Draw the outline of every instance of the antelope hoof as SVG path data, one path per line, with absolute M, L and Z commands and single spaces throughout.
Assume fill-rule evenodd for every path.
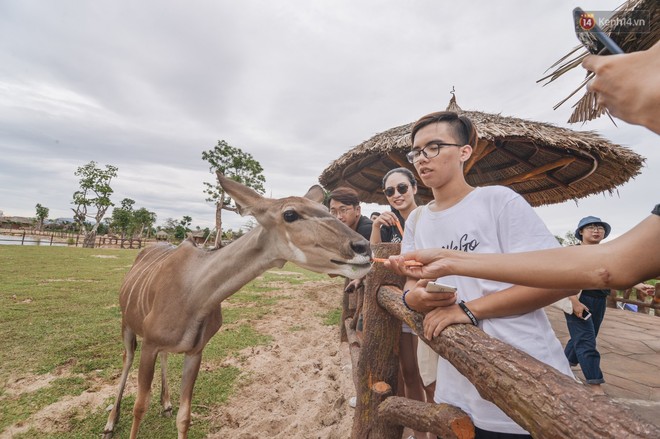
M 113 432 L 112 430 L 110 431 L 104 431 L 103 434 L 102 438 L 105 439 L 111 439 L 113 436 Z
M 172 406 L 168 406 L 170 407 L 164 408 L 164 410 L 162 412 L 163 416 L 168 418 L 172 416 Z

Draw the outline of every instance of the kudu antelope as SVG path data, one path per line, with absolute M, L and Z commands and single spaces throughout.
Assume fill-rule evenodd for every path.
M 106 439 L 111 436 L 119 418 L 121 398 L 137 345 L 136 335 L 143 339 L 138 372 L 138 388 L 130 437 L 135 438 L 148 405 L 156 358 L 161 353 L 161 375 L 162 381 L 161 402 L 166 415 L 172 411 L 166 377 L 167 353 L 185 353 L 179 410 L 176 419 L 179 439 L 186 438 L 190 423 L 191 401 L 194 384 L 199 370 L 204 347 L 222 325 L 221 302 L 269 268 L 283 266 L 287 260 L 312 271 L 356 278 L 364 277 L 370 267 L 370 249 L 368 241 L 332 216 L 321 203 L 325 194 L 320 186 L 313 186 L 304 197 L 273 199 L 265 198 L 246 186 L 218 174 L 219 184 L 235 201 L 241 215 L 249 214 L 254 216 L 259 225 L 235 242 L 223 248 L 209 251 L 198 248 L 188 240 L 176 247 L 159 245 L 147 248 L 138 255 L 121 288 L 122 334 L 125 348 L 122 373 L 115 403 L 110 413 L 104 431 Z

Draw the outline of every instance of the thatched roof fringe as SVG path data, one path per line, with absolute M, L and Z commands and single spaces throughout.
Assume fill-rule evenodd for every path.
M 471 185 L 480 186 L 504 183 L 523 195 L 532 205 L 552 204 L 569 199 L 576 200 L 595 193 L 606 192 L 611 193 L 619 185 L 638 175 L 644 159 L 629 149 L 612 143 L 591 131 L 579 132 L 547 124 L 475 111 L 462 111 L 452 97 L 454 106 L 473 121 L 479 134 L 480 143 L 476 149 L 473 162 L 468 162 L 464 168 L 466 179 Z M 362 201 L 387 204 L 380 188 L 382 176 L 389 170 L 403 165 L 415 172 L 413 166 L 406 161 L 405 155 L 411 148 L 410 134 L 413 123 L 409 123 L 388 130 L 376 135 L 342 155 L 323 171 L 318 181 L 328 189 L 333 189 L 339 185 L 348 185 L 357 190 Z M 420 185 L 418 193 L 420 200 L 427 201 L 433 198 L 430 190 Z

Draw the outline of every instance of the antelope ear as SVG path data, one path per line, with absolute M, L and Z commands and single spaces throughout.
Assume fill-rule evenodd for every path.
M 238 212 L 241 216 L 251 215 L 254 207 L 255 209 L 263 199 L 261 195 L 252 189 L 223 175 L 218 170 L 216 174 L 220 185 L 225 192 L 235 201 Z
M 321 186 L 317 185 L 313 185 L 303 197 L 319 203 L 323 203 L 325 196 L 324 190 L 323 190 Z

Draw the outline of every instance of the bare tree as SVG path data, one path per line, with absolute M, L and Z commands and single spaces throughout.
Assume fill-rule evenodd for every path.
M 263 169 L 258 161 L 254 159 L 252 155 L 230 145 L 225 140 L 220 140 L 214 148 L 202 153 L 202 159 L 210 164 L 210 172 L 215 176 L 216 171 L 263 194 L 265 190 L 264 188 L 265 178 L 262 173 Z M 221 248 L 222 226 L 222 209 L 236 212 L 236 208 L 231 205 L 231 199 L 217 182 L 213 183 L 203 182 L 206 187 L 204 191 L 209 197 L 205 200 L 216 203 L 216 237 L 214 247 Z
M 89 248 L 93 248 L 98 228 L 109 207 L 113 206 L 109 196 L 114 192 L 110 185 L 111 180 L 117 176 L 118 167 L 110 165 L 106 165 L 104 170 L 97 167 L 97 162 L 91 161 L 89 163 L 78 168 L 74 174 L 79 177 L 80 189 L 73 193 L 73 203 L 76 207 L 72 209 L 74 213 L 74 219 L 79 225 L 79 230 L 85 234 L 83 247 Z M 87 218 L 94 218 L 94 224 L 87 223 Z M 90 209 L 95 211 L 89 212 Z
M 40 232 L 41 230 L 42 232 L 44 220 L 48 218 L 49 212 L 49 208 L 43 206 L 39 203 L 37 203 L 35 207 L 36 209 L 36 217 L 38 221 L 38 228 Z

